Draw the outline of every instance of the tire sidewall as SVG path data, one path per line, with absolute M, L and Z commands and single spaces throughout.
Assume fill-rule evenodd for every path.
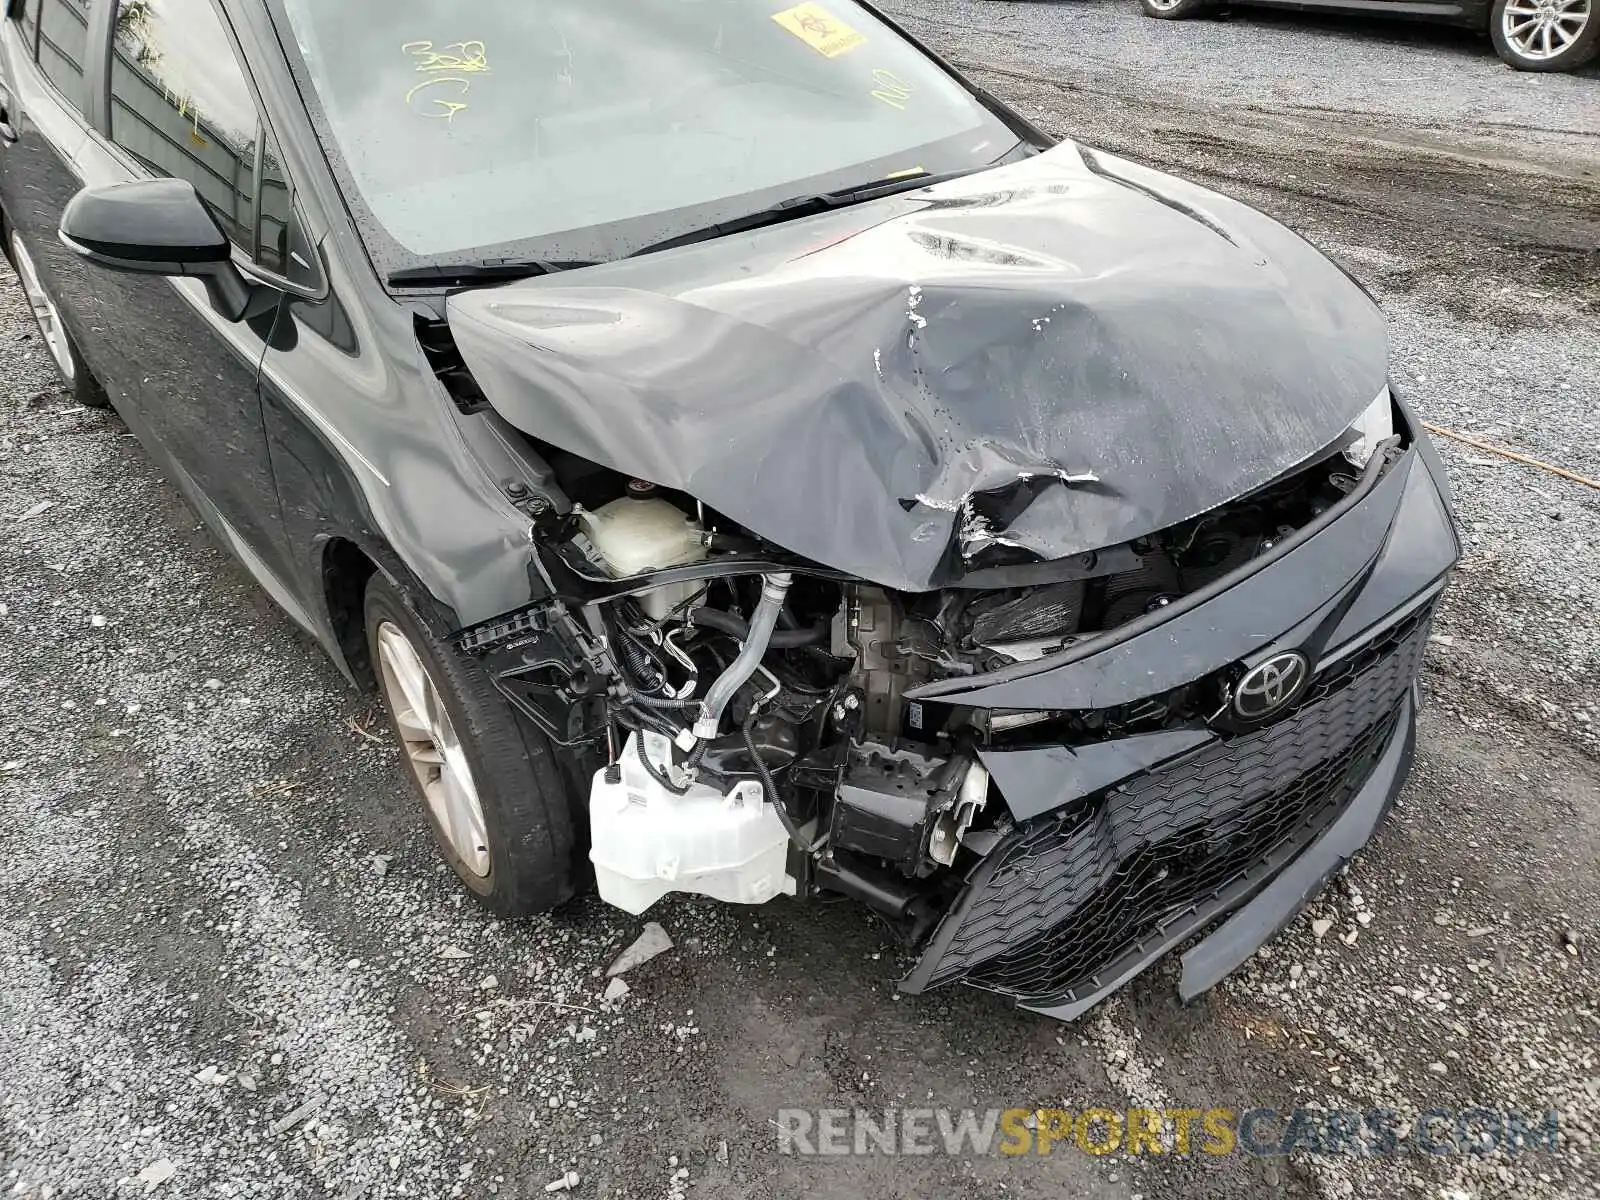
M 1211 0 L 1178 0 L 1178 3 L 1164 9 L 1156 7 L 1148 0 L 1140 0 L 1140 8 L 1146 16 L 1160 20 L 1174 20 L 1192 17 L 1210 5 Z
M 404 760 L 404 744 L 393 712 L 385 699 L 385 708 L 408 787 L 421 806 L 438 849 L 460 882 L 491 910 L 506 915 L 548 910 L 572 895 L 573 831 L 562 776 L 553 746 L 518 717 L 475 663 L 440 643 L 393 585 L 377 574 L 367 589 L 364 614 L 367 646 L 376 679 L 382 676 L 376 635 L 383 621 L 391 622 L 403 632 L 422 661 L 446 709 L 469 764 L 484 819 L 490 860 L 489 875 L 478 876 L 466 867 L 438 823 L 410 764 Z M 492 763 L 483 750 L 486 737 L 514 750 Z M 530 816 L 545 828 L 529 830 Z
M 71 333 L 63 323 L 61 330 L 73 368 L 73 378 L 69 383 L 46 346 L 44 357 L 64 388 L 75 402 L 90 408 L 109 409 L 111 405 L 109 397 L 90 370 Z M 13 239 L 20 240 L 20 235 L 7 219 L 0 230 L 0 234 L 4 239 L 4 253 L 18 279 L 18 286 L 22 287 L 21 272 L 16 260 Z M 34 323 L 34 330 L 43 345 L 45 335 L 30 302 L 29 314 Z M 59 312 L 60 306 L 46 288 L 46 294 Z M 40 279 L 41 289 L 47 287 Z
M 1493 44 L 1502 61 L 1514 69 L 1531 72 L 1564 72 L 1580 68 L 1593 58 L 1600 43 L 1600 12 L 1596 11 L 1595 0 L 1591 0 L 1591 9 L 1588 22 L 1579 38 L 1565 51 L 1549 60 L 1534 60 L 1523 58 L 1511 44 L 1504 33 L 1504 14 L 1509 0 L 1495 0 L 1490 12 L 1489 30 Z

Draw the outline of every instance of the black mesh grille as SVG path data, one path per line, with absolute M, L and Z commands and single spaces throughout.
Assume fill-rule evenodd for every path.
M 1382 632 L 1374 639 L 1330 665 L 1320 669 L 1306 695 L 1300 703 L 1302 707 L 1319 702 L 1398 653 L 1410 665 L 1413 676 L 1420 666 L 1427 630 L 1437 603 L 1429 602 Z
M 1219 897 L 1259 869 L 1306 844 L 1333 820 L 1359 789 L 1393 734 L 1398 706 L 1420 667 L 1431 609 L 1425 608 L 1319 674 L 1307 698 L 1291 715 L 1251 733 L 1220 740 L 1110 790 L 1090 803 L 1025 824 L 987 856 L 935 936 L 919 975 L 927 987 L 958 978 L 1020 998 L 1057 1001 L 1098 989 L 1105 968 L 1189 922 L 1202 922 Z

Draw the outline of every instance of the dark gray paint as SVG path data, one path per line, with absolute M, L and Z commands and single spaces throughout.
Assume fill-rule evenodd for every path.
M 24 236 L 76 342 L 125 421 L 155 458 L 203 510 L 218 514 L 229 528 L 217 530 L 225 539 L 238 539 L 271 571 L 280 572 L 286 559 L 256 386 L 256 370 L 264 345 L 259 330 L 215 316 L 199 281 L 113 273 L 90 265 L 62 244 L 56 230 L 79 188 L 128 182 L 138 175 L 49 85 L 20 44 L 14 22 L 7 21 L 3 32 L 20 141 L 4 150 L 3 186 L 7 212 Z M 103 6 L 92 13 L 87 61 L 94 62 L 93 36 L 105 37 L 109 28 Z M 85 97 L 97 94 L 93 75 L 85 82 Z
M 965 497 L 1035 478 L 1058 478 L 1009 529 L 985 531 L 1050 558 L 1101 548 L 1172 525 L 1258 487 L 1334 442 L 1382 388 L 1388 363 L 1384 321 L 1372 302 L 1319 252 L 1265 216 L 1205 190 L 1100 154 L 1091 166 L 1072 143 L 1004 167 L 841 211 L 665 253 L 450 297 L 448 318 L 462 353 L 493 405 L 512 423 L 564 449 L 635 476 L 686 491 L 789 551 L 886 586 L 919 591 L 945 584 L 962 569 L 960 534 L 984 533 L 960 512 Z
M 1087 494 L 1075 538 L 1095 525 L 1144 532 L 1171 512 L 1206 508 L 1205 488 L 1231 492 L 1274 472 L 1273 442 L 1285 462 L 1333 439 L 1382 382 L 1382 326 L 1376 314 L 1335 269 L 1293 235 L 1250 210 L 1197 188 L 1102 157 L 1099 175 L 1069 148 L 947 186 L 931 200 L 916 193 L 754 234 L 508 289 L 456 297 L 452 309 L 518 300 L 512 331 L 485 331 L 487 386 L 499 408 L 540 437 L 581 450 L 592 442 L 619 449 L 615 464 L 682 485 L 791 550 L 878 581 L 925 587 L 939 572 L 956 514 L 893 502 L 925 490 L 937 500 L 974 483 L 1016 478 L 1015 458 L 1080 464 L 1064 426 L 1051 419 L 1050 371 L 1085 392 L 1104 363 L 1072 368 L 1066 318 L 1033 328 L 1066 295 L 1078 330 L 1104 334 L 1139 370 L 1107 403 L 1078 405 L 1107 486 L 1140 489 L 1125 496 Z M 228 3 L 265 119 L 281 150 L 307 236 L 327 261 L 329 296 L 285 298 L 277 342 L 261 360 L 262 419 L 282 506 L 282 533 L 249 538 L 318 620 L 319 640 L 337 648 L 324 590 L 323 552 L 334 538 L 354 542 L 400 583 L 438 629 L 474 624 L 537 600 L 526 575 L 527 521 L 469 447 L 460 418 L 416 351 L 409 309 L 383 293 L 344 206 L 263 6 Z M 1270 399 L 1246 404 L 1237 372 L 1257 357 L 1241 320 L 1194 342 L 1210 356 L 1216 399 L 1184 409 L 1185 384 L 1139 373 L 1160 332 L 1139 313 L 1166 285 L 1196 310 L 1236 296 L 1279 323 L 1306 321 L 1297 341 L 1316 369 L 1285 372 L 1323 388 L 1328 407 L 1277 400 L 1290 386 L 1275 378 Z M 1175 435 L 1154 450 L 1194 469 L 1159 486 L 1140 432 L 1148 427 L 1138 396 L 1152 389 L 1185 430 L 1212 433 L 1207 454 Z M 1264 455 L 1216 480 L 1209 454 L 1233 437 Z M 991 352 L 965 317 L 978 309 L 1005 326 Z M 123 283 L 98 270 L 87 278 L 84 311 Z M 529 352 L 528 321 L 559 334 L 559 352 Z M 925 287 L 917 313 L 930 321 L 910 345 L 909 279 Z M 66 255 L 46 227 L 29 239 L 51 257 Z M 81 333 L 92 362 L 104 355 L 104 339 Z M 219 414 L 192 412 L 185 421 L 201 430 Z M 878 346 L 885 374 L 881 389 L 871 351 Z M 1107 170 L 1129 177 L 1136 190 L 1109 180 Z M 475 324 L 456 320 L 465 342 Z M 1029 516 L 1049 514 L 1048 495 Z M 192 341 L 184 353 L 215 353 Z
M 1332 439 L 1375 392 L 1383 372 L 1381 319 L 1315 250 L 1263 216 L 1199 188 L 1100 155 L 1098 174 L 1070 147 L 953 184 L 754 234 L 452 301 L 464 342 L 476 341 L 496 406 L 551 442 L 603 446 L 618 465 L 680 484 L 788 548 L 876 580 L 923 587 L 938 574 L 956 514 L 895 501 L 923 492 L 938 499 L 1044 459 L 1101 474 L 1106 493 L 1061 492 L 1078 506 L 1058 545 L 1144 530 L 1238 490 Z M 411 310 L 383 292 L 324 159 L 264 5 L 228 3 L 263 116 L 281 150 L 307 240 L 323 255 L 331 282 L 327 297 L 286 296 L 275 343 L 258 368 L 268 463 L 250 431 L 251 415 L 179 389 L 149 398 L 154 423 L 237 448 L 210 483 L 245 500 L 274 479 L 285 511 L 253 511 L 239 529 L 318 620 L 319 640 L 337 650 L 324 593 L 323 551 L 337 537 L 357 544 L 404 587 L 436 628 L 473 624 L 537 600 L 526 575 L 528 522 L 470 448 L 462 422 L 416 350 Z M 11 63 L 22 143 L 6 148 L 8 205 L 61 298 L 69 327 L 158 460 L 173 459 L 118 379 L 123 325 L 108 313 L 148 312 L 161 328 L 126 333 L 249 372 L 254 331 L 211 323 L 182 285 L 121 279 L 81 262 L 54 237 L 54 220 L 80 184 L 112 181 L 125 165 L 105 149 L 103 86 L 90 89 L 99 132 L 64 114 L 23 57 Z M 1211 367 L 1187 379 L 1168 349 L 1174 327 Z M 1132 367 L 1103 398 L 1088 392 L 1106 373 L 1112 348 Z M 923 286 L 920 331 L 905 317 L 913 277 Z M 468 314 L 494 305 L 512 320 L 497 330 Z M 994 346 L 986 349 L 972 313 L 993 322 Z M 1262 317 L 1260 326 L 1226 314 L 1229 305 Z M 96 27 L 109 30 L 109 5 L 100 4 Z

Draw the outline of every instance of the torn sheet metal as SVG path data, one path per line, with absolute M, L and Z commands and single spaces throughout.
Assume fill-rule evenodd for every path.
M 1178 523 L 1262 485 L 1335 441 L 1385 384 L 1386 332 L 1381 313 L 1339 270 L 1293 233 L 1248 208 L 1175 179 L 1064 143 L 1042 156 L 826 215 L 598 267 L 452 296 L 448 318 L 462 355 L 497 411 L 535 437 L 624 473 L 686 491 L 785 549 L 886 586 L 918 591 L 949 584 L 986 545 L 1011 545 L 1051 559 L 1103 547 Z

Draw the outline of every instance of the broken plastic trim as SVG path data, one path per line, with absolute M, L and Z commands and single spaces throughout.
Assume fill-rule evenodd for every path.
M 556 744 L 571 746 L 592 743 L 606 734 L 605 717 L 589 703 L 603 695 L 606 679 L 614 672 L 605 645 L 587 636 L 572 615 L 558 602 L 547 602 L 504 618 L 481 624 L 454 636 L 458 648 L 477 657 L 499 693 Z
M 1394 462 L 1402 439 L 1396 434 L 1379 444 L 1357 483 L 1341 501 L 1275 545 L 1270 552 L 1257 557 L 1235 571 L 1174 602 L 1117 627 L 1079 641 L 1059 653 L 1017 663 L 985 674 L 928 682 L 905 692 L 907 700 L 937 699 L 951 693 L 968 693 L 976 689 L 1009 683 L 1072 664 L 1113 645 L 1143 633 L 1215 599 L 1310 540 L 1365 499 Z

